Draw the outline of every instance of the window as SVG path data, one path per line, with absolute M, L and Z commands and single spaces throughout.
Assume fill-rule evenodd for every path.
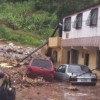
M 96 26 L 97 25 L 98 13 L 98 8 L 94 8 L 96 9 L 92 9 L 90 13 L 86 22 L 86 25 L 91 26 Z
M 86 66 L 84 65 L 69 65 L 68 68 L 68 72 L 71 73 L 84 73 L 88 72 L 91 73 L 90 69 Z
M 73 24 L 73 28 L 78 29 L 82 28 L 82 13 L 81 13 L 77 15 L 75 20 Z
M 57 70 L 57 72 L 65 73 L 66 71 L 66 66 L 65 65 L 61 65 Z
M 47 60 L 35 59 L 32 61 L 32 66 L 35 66 L 45 68 L 52 68 L 51 62 Z
M 100 72 L 100 50 L 98 50 L 97 53 L 97 70 L 99 70 Z
M 64 24 L 64 31 L 70 31 L 71 29 L 71 17 L 67 18 L 66 17 Z
M 62 64 L 57 70 L 57 72 L 61 72 L 62 68 Z

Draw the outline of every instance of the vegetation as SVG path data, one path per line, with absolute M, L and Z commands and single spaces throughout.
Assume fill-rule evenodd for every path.
M 4 26 L 0 26 L 0 36 L 1 38 L 5 38 L 9 40 L 13 40 L 18 41 L 22 43 L 33 45 L 40 45 L 42 42 L 39 40 L 43 40 L 48 38 L 52 33 L 57 24 L 63 17 L 76 11 L 82 9 L 86 7 L 100 2 L 100 0 L 0 0 L 0 25 L 4 24 L 2 25 Z M 41 38 L 37 37 L 40 36 Z M 18 33 L 16 32 L 19 31 Z
M 11 33 L 11 30 L 7 28 L 3 25 L 1 25 L 0 28 L 0 38 L 4 38 L 10 41 L 12 40 L 18 42 L 25 44 L 33 45 L 36 46 L 41 44 L 41 39 L 40 41 L 38 37 L 38 39 L 31 35 L 30 37 L 29 33 L 27 36 L 24 32 L 24 34 L 22 33 L 15 34 Z

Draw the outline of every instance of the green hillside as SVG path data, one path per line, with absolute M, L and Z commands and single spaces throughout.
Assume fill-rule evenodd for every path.
M 83 8 L 96 3 L 100 2 L 100 0 L 62 0 L 64 1 L 58 0 L 21 0 L 0 0 L 0 38 L 6 38 L 7 40 L 11 40 L 20 42 L 25 44 L 34 45 L 36 46 L 41 44 L 43 40 L 47 39 L 52 33 L 57 24 L 64 16 L 76 11 Z

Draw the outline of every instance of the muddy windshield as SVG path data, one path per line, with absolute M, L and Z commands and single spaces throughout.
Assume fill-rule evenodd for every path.
M 45 68 L 51 68 L 52 66 L 51 62 L 47 60 L 35 59 L 34 59 L 32 63 L 32 66 L 40 67 Z
M 71 73 L 87 73 L 85 72 L 91 73 L 90 69 L 86 66 L 84 65 L 69 65 L 68 68 L 68 72 Z

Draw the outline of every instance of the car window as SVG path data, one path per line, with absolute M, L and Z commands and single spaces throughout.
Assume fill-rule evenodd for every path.
M 57 72 L 65 73 L 66 71 L 66 66 L 65 65 L 61 65 L 57 70 Z
M 55 71 L 60 72 L 61 72 L 62 68 L 62 66 L 61 66 Z
M 68 68 L 68 72 L 71 73 L 83 73 L 87 72 L 91 73 L 90 69 L 86 66 L 84 65 L 69 65 Z
M 64 65 L 63 64 L 61 72 L 64 73 L 66 72 L 66 66 Z
M 45 68 L 52 68 L 52 66 L 51 62 L 47 60 L 35 59 L 32 61 L 32 66 L 40 67 Z

